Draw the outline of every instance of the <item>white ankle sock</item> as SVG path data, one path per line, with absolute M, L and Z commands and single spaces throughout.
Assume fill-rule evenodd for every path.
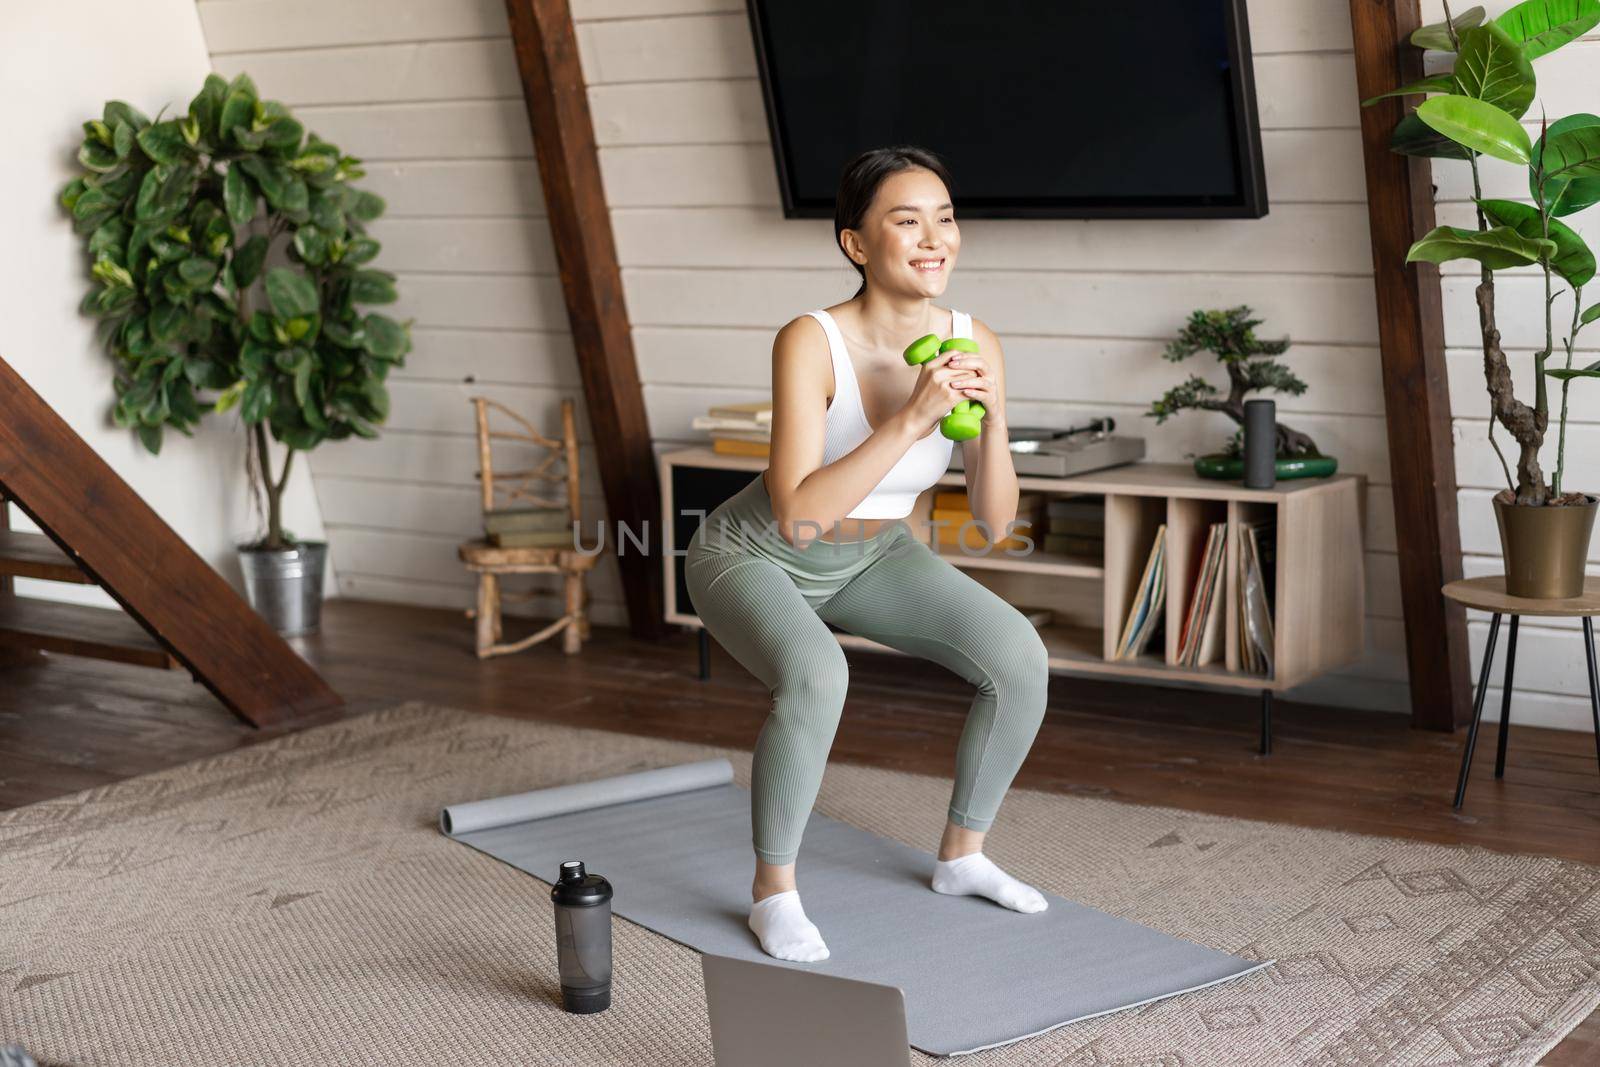
M 934 891 L 952 895 L 976 895 L 985 897 L 1013 910 L 1026 913 L 1033 913 L 1045 910 L 1049 903 L 1038 890 L 1014 878 L 999 868 L 980 851 L 946 861 L 938 860 L 931 884 Z
M 764 951 L 777 958 L 801 962 L 815 962 L 827 959 L 830 953 L 818 929 L 805 915 L 797 890 L 789 890 L 768 896 L 752 904 L 748 923 L 758 937 Z

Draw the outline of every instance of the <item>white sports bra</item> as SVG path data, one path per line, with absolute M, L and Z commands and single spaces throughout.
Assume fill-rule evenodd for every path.
M 909 516 L 919 495 L 935 483 L 948 469 L 954 443 L 934 428 L 924 437 L 916 441 L 846 518 L 895 519 Z M 866 417 L 856 375 L 840 330 L 830 313 L 819 309 L 808 313 L 822 324 L 828 339 L 835 383 L 834 395 L 826 411 L 823 465 L 831 464 L 855 449 L 874 432 Z M 971 316 L 959 311 L 952 311 L 952 336 L 971 338 Z

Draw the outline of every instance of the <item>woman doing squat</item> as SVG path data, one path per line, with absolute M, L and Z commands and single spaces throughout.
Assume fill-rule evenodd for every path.
M 765 472 L 707 516 L 686 550 L 686 580 L 696 611 L 713 637 L 772 691 L 772 706 L 755 744 L 752 766 L 752 827 L 756 866 L 749 923 L 768 955 L 795 961 L 826 960 L 830 951 L 800 905 L 795 862 L 842 711 L 848 680 L 846 660 L 828 624 L 945 666 L 977 687 L 957 749 L 954 787 L 931 888 L 941 893 L 983 896 L 1015 911 L 1040 912 L 1047 904 L 1040 892 L 1006 874 L 981 852 L 982 841 L 1041 724 L 1047 698 L 1047 656 L 1037 631 L 1014 607 L 936 554 L 901 522 L 948 467 L 953 443 L 939 432 L 940 419 L 964 398 L 983 403 L 982 434 L 961 444 L 971 513 L 998 541 L 1016 518 L 1019 488 L 1008 448 L 1001 344 L 983 322 L 932 302 L 944 293 L 961 247 L 945 170 L 936 156 L 913 147 L 871 150 L 850 163 L 842 176 L 835 217 L 836 240 L 863 280 L 853 299 L 795 318 L 777 333 L 772 353 L 773 411 L 770 462 Z M 976 340 L 977 354 L 954 351 L 912 368 L 901 355 L 910 342 L 929 333 Z

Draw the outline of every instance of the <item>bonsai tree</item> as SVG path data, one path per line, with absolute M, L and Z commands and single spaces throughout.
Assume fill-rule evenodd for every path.
M 1226 310 L 1195 310 L 1178 337 L 1167 344 L 1163 356 L 1176 364 L 1201 351 L 1212 352 L 1228 373 L 1228 390 L 1226 396 L 1202 376 L 1193 375 L 1152 403 L 1147 415 L 1155 417 L 1158 424 L 1184 410 L 1204 410 L 1225 413 L 1240 427 L 1224 447 L 1224 454 L 1235 455 L 1241 453 L 1245 398 L 1251 391 L 1270 390 L 1296 396 L 1303 394 L 1308 386 L 1276 358 L 1289 348 L 1290 339 L 1260 340 L 1253 331 L 1264 320 L 1250 318 L 1251 307 L 1239 306 Z M 1281 423 L 1276 423 L 1276 456 L 1286 458 L 1321 455 L 1312 438 Z
M 369 266 L 381 247 L 365 230 L 385 209 L 380 197 L 349 184 L 364 174 L 358 161 L 305 130 L 280 103 L 259 99 L 252 80 L 243 73 L 230 82 L 211 74 L 183 117 L 151 120 L 123 101 L 107 102 L 101 118 L 86 122 L 78 159 L 86 172 L 67 184 L 59 197 L 86 241 L 93 283 L 80 308 L 100 318 L 99 334 L 115 363 L 113 421 L 134 430 L 148 451 L 158 454 L 166 426 L 189 436 L 205 414 L 237 408 L 247 428 L 249 478 L 258 498 L 266 496 L 266 535 L 254 548 L 278 550 L 294 546 L 282 525 L 282 499 L 296 454 L 329 439 L 375 436 L 389 409 L 385 378 L 410 349 L 410 325 L 362 308 L 395 301 L 394 276 Z M 285 447 L 281 469 L 272 471 L 268 434 Z
M 1454 16 L 1446 4 L 1446 21 L 1417 30 L 1410 39 L 1416 47 L 1452 54 L 1453 68 L 1363 102 L 1365 107 L 1384 97 L 1432 94 L 1399 122 L 1391 138 L 1391 149 L 1404 154 L 1466 160 L 1472 172 L 1476 228 L 1438 226 L 1410 247 L 1406 261 L 1442 262 L 1468 258 L 1481 264 L 1476 296 L 1490 408 L 1489 439 L 1498 454 L 1509 486 L 1501 500 L 1527 505 L 1587 503 L 1586 495 L 1564 491 L 1567 393 L 1576 378 L 1600 378 L 1600 363 L 1575 368 L 1574 351 L 1579 330 L 1600 318 L 1600 303 L 1583 308 L 1582 289 L 1595 275 L 1596 259 L 1581 237 L 1561 220 L 1600 201 L 1600 116 L 1579 113 L 1551 122 L 1541 116 L 1536 140 L 1519 121 L 1534 103 L 1536 84 L 1532 63 L 1600 24 L 1600 0 L 1526 0 L 1490 21 L 1480 6 Z M 1535 266 L 1543 277 L 1543 345 L 1534 353 L 1535 385 L 1532 405 L 1514 395 L 1512 376 L 1496 320 L 1495 270 Z M 1483 155 L 1526 168 L 1530 201 L 1483 198 L 1480 168 Z M 1549 423 L 1551 379 L 1561 381 L 1560 431 L 1554 477 L 1547 483 L 1539 458 Z M 1562 366 L 1550 366 L 1557 344 L 1556 301 L 1569 291 L 1571 308 L 1560 337 Z M 1496 422 L 1510 434 L 1518 449 L 1514 473 L 1494 435 Z M 1557 278 L 1568 288 L 1557 291 Z

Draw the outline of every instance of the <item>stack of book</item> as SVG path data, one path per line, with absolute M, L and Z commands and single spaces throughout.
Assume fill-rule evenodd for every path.
M 1188 601 L 1179 641 L 1177 664 L 1191 668 L 1214 661 L 1225 631 L 1223 624 L 1225 591 L 1222 581 L 1226 550 L 1227 522 L 1210 524 L 1199 568 Z
M 1081 496 L 1077 497 L 1051 497 L 1047 506 L 1047 530 L 1042 548 L 1048 553 L 1091 559 L 1102 559 L 1104 555 L 1104 496 Z
M 1274 603 L 1276 522 L 1240 525 L 1239 564 L 1239 636 L 1240 658 L 1245 670 L 1252 674 L 1271 675 L 1273 671 L 1274 627 L 1272 615 Z
M 1162 629 L 1166 587 L 1165 569 L 1166 525 L 1161 524 L 1156 531 L 1147 564 L 1139 583 L 1114 655 L 1113 659 L 1135 659 L 1143 653 L 1156 633 Z
M 484 511 L 484 526 L 486 538 L 496 547 L 534 547 L 573 548 L 574 533 L 568 507 L 513 507 L 493 509 Z
M 770 453 L 772 407 L 771 400 L 754 402 L 716 405 L 709 408 L 705 416 L 696 416 L 692 421 L 692 429 L 709 431 L 715 453 L 767 457 Z
M 1034 542 L 1033 548 L 1038 549 L 1037 533 L 1042 527 L 1044 500 L 1042 494 L 1031 492 L 1019 493 L 1018 511 L 1012 533 L 1008 537 L 1003 529 L 987 531 L 998 538 L 990 550 L 984 528 L 975 521 L 965 490 L 936 492 L 931 519 L 938 524 L 935 544 L 940 550 L 962 548 L 969 554 L 986 550 L 1020 552 L 1028 549 L 1028 539 Z

